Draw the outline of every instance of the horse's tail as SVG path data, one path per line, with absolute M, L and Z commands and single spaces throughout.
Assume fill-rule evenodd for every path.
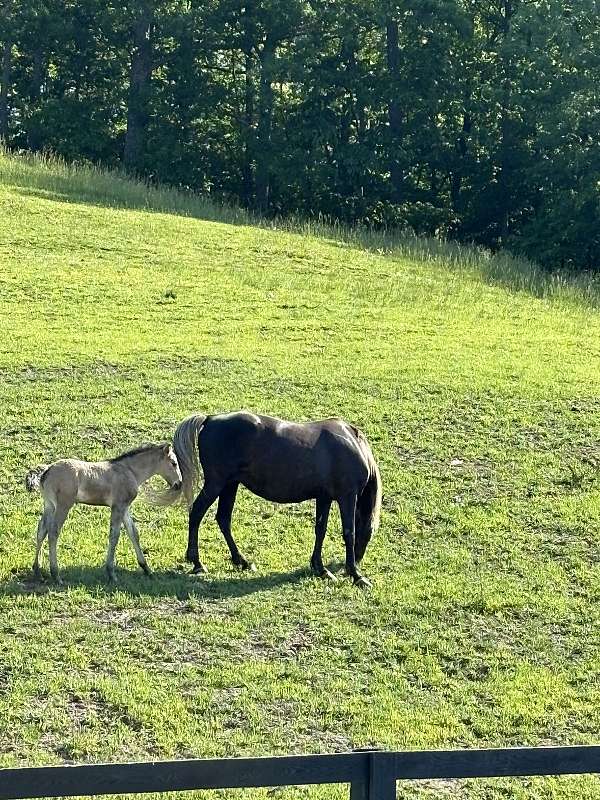
M 176 429 L 173 440 L 173 446 L 178 460 L 182 478 L 182 489 L 183 495 L 190 508 L 192 504 L 194 492 L 198 484 L 200 473 L 200 464 L 198 446 L 198 437 L 206 421 L 206 415 L 198 414 L 193 414 L 182 421 Z
M 25 480 L 25 485 L 28 492 L 35 492 L 40 490 L 42 477 L 48 468 L 48 465 L 38 465 L 38 466 L 28 471 Z
M 367 441 L 363 438 L 363 446 L 369 469 L 369 476 L 365 487 L 359 496 L 357 503 L 355 539 L 355 553 L 357 561 L 361 560 L 372 535 L 378 530 L 379 525 L 382 500 L 382 484 L 379 469 Z

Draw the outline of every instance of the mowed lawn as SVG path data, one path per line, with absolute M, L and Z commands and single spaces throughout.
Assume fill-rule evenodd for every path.
M 115 194 L 58 168 L 0 158 L 0 765 L 344 751 L 368 745 L 397 749 L 595 742 L 600 725 L 600 319 L 591 306 L 519 293 L 440 263 L 419 263 L 323 238 L 144 209 L 142 192 L 115 180 Z M 178 421 L 193 411 L 214 413 L 243 407 L 298 420 L 343 415 L 365 430 L 380 465 L 384 484 L 382 524 L 363 561 L 373 591 L 358 591 L 341 574 L 343 550 L 337 513 L 333 514 L 323 555 L 341 577 L 334 585 L 309 576 L 308 562 L 313 542 L 313 505 L 276 506 L 241 491 L 232 524 L 239 546 L 258 566 L 256 574 L 237 573 L 210 512 L 200 536 L 207 576 L 191 576 L 185 563 L 186 518 L 182 508 L 156 509 L 138 500 L 134 509 L 155 579 L 140 574 L 126 537 L 118 549 L 119 586 L 108 587 L 102 567 L 108 532 L 108 512 L 79 506 L 72 512 L 58 543 L 65 588 L 33 582 L 30 571 L 40 498 L 25 493 L 23 478 L 29 466 L 63 457 L 104 458 L 149 440 L 170 437 Z M 399 784 L 399 796 L 470 798 L 600 798 L 600 780 L 581 778 Z M 202 794 L 206 796 L 344 798 L 345 786 Z

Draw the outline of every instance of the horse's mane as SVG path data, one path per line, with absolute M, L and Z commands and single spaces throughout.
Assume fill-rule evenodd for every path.
M 164 446 L 166 442 L 157 444 L 155 443 L 146 443 L 138 447 L 125 452 L 109 460 L 112 464 L 126 459 Z

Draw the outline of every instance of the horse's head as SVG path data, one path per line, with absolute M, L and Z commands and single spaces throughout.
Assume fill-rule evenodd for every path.
M 161 459 L 158 468 L 158 473 L 168 484 L 171 489 L 176 492 L 180 491 L 182 487 L 182 477 L 177 458 L 172 446 L 169 442 L 161 443 Z

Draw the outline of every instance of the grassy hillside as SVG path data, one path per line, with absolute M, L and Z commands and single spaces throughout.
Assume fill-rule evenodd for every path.
M 600 725 L 600 321 L 592 293 L 527 276 L 526 267 L 463 252 L 466 266 L 457 265 L 457 252 L 384 239 L 252 227 L 245 215 L 95 173 L 0 157 L 0 761 L 1 765 L 345 750 L 371 744 L 396 748 L 597 742 Z M 190 576 L 183 562 L 187 524 L 181 509 L 158 509 L 136 503 L 141 537 L 157 576 L 152 582 L 137 572 L 127 541 L 118 550 L 120 585 L 110 589 L 102 572 L 109 516 L 102 510 L 75 508 L 58 543 L 65 588 L 31 582 L 33 542 L 40 502 L 22 487 L 27 467 L 64 456 L 105 457 L 149 439 L 170 436 L 177 422 L 192 411 L 213 412 L 243 407 L 298 419 L 342 415 L 364 428 L 381 466 L 385 495 L 381 529 L 363 565 L 375 588 L 364 594 L 343 580 L 331 586 L 309 576 L 307 566 L 312 544 L 312 505 L 278 507 L 241 492 L 233 519 L 237 542 L 259 567 L 254 575 L 234 573 L 212 516 L 200 537 L 209 576 Z M 598 778 L 448 782 L 400 788 L 400 796 L 465 798 L 600 798 Z M 336 514 L 323 553 L 338 570 L 344 554 Z M 343 797 L 341 789 L 277 790 L 280 797 Z M 243 797 L 271 796 L 265 789 Z

